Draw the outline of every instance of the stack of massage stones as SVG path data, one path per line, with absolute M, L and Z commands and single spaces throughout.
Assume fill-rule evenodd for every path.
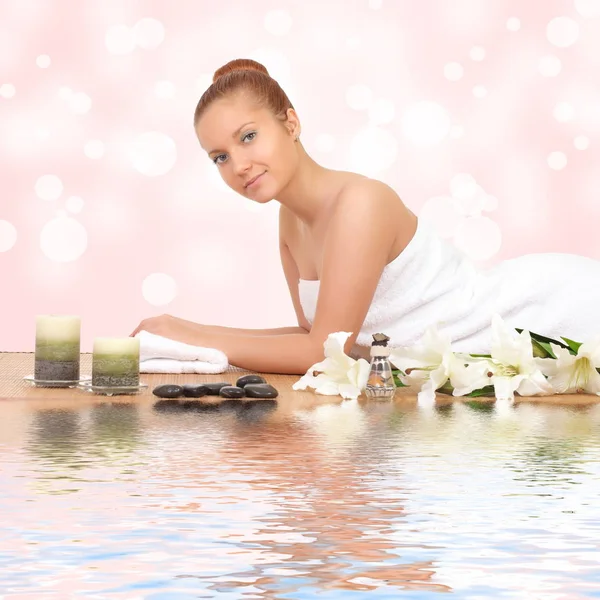
M 200 398 L 204 396 L 217 396 L 228 399 L 273 399 L 278 396 L 278 392 L 274 387 L 267 383 L 264 378 L 258 375 L 246 375 L 237 379 L 235 386 L 227 382 L 177 385 L 178 384 L 163 384 L 153 389 L 153 394 L 161 398 L 175 399 L 178 398 Z

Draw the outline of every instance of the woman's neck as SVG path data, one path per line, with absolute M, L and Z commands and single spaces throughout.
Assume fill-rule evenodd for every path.
M 332 197 L 331 190 L 335 175 L 335 171 L 319 166 L 302 148 L 299 164 L 293 177 L 285 188 L 281 190 L 276 199 L 278 201 L 309 227 L 313 226 L 328 207 Z

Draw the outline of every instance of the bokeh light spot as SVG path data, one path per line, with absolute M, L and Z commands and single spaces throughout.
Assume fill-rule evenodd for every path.
M 559 151 L 551 152 L 547 158 L 547 162 L 550 168 L 554 170 L 561 170 L 565 168 L 567 164 L 567 158 L 564 153 Z
M 395 108 L 394 104 L 391 100 L 384 98 L 379 98 L 370 105 L 368 109 L 369 121 L 374 125 L 381 125 L 389 123 L 394 119 L 395 113 Z
M 581 135 L 577 136 L 574 140 L 574 147 L 579 150 L 585 150 L 589 148 L 590 142 L 589 138 L 587 136 Z
M 145 50 L 151 50 L 156 48 L 163 42 L 165 35 L 165 30 L 161 21 L 153 18 L 143 18 L 136 23 L 133 28 L 133 35 L 136 45 Z
M 15 244 L 17 240 L 17 231 L 13 224 L 5 220 L 0 220 L 0 252 L 5 252 L 11 249 Z
M 166 174 L 174 165 L 177 159 L 177 150 L 176 145 L 172 138 L 161 132 L 151 131 L 139 135 L 130 146 L 130 159 L 134 168 L 139 172 L 144 175 L 152 177 Z
M 456 81 L 460 80 L 463 76 L 464 72 L 464 68 L 460 63 L 456 62 L 450 62 L 445 65 L 444 70 L 444 74 L 445 78 L 451 81 Z
M 82 198 L 78 196 L 70 196 L 66 202 L 66 208 L 69 212 L 77 214 L 81 212 L 84 206 L 84 202 Z
M 521 23 L 520 19 L 515 17 L 512 17 L 507 20 L 506 25 L 507 29 L 512 32 L 518 32 L 521 27 Z
M 40 246 L 43 253 L 51 260 L 57 262 L 71 262 L 78 259 L 84 253 L 87 248 L 88 240 L 87 232 L 84 226 L 75 219 L 71 217 L 65 217 L 61 216 L 49 221 L 43 228 L 40 235 Z
M 576 43 L 579 37 L 580 29 L 576 21 L 569 17 L 561 16 L 553 19 L 549 22 L 546 28 L 546 35 L 549 42 L 553 45 L 560 48 L 566 48 Z
M 156 306 L 163 306 L 169 304 L 177 296 L 177 286 L 175 280 L 169 275 L 162 273 L 154 273 L 147 276 L 142 283 L 142 294 L 145 300 L 150 304 Z
M 370 126 L 359 131 L 352 140 L 350 146 L 350 154 L 353 167 L 359 172 L 367 176 L 372 176 L 384 171 L 394 163 L 397 157 L 398 151 L 398 145 L 394 136 L 386 130 L 378 127 Z
M 135 48 L 136 41 L 133 30 L 125 25 L 121 24 L 117 24 L 108 28 L 105 35 L 105 45 L 109 53 L 116 55 L 125 55 L 131 53 Z
M 405 137 L 414 144 L 421 147 L 426 147 L 438 144 L 448 135 L 451 125 L 451 121 L 447 112 L 440 104 L 430 101 L 422 101 L 413 105 L 406 110 L 402 118 L 402 129 Z
M 57 175 L 48 174 L 38 178 L 35 185 L 35 191 L 37 196 L 41 199 L 51 201 L 59 198 L 63 191 L 63 185 L 61 180 Z
M 45 54 L 43 55 L 39 55 L 36 59 L 36 65 L 40 68 L 44 69 L 48 68 L 51 64 L 51 60 L 49 56 Z
M 104 144 L 101 140 L 93 139 L 87 141 L 84 146 L 84 152 L 85 156 L 91 159 L 99 159 L 103 157 L 105 152 Z

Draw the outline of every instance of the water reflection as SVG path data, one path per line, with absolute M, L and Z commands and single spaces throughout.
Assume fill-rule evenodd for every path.
M 58 409 L 51 409 L 34 413 L 28 438 L 27 449 L 38 461 L 40 465 L 49 465 L 53 472 L 55 468 L 62 469 L 77 469 L 82 468 L 79 459 L 84 432 L 81 423 L 82 419 L 80 414 L 74 410 Z
M 141 441 L 141 436 L 139 414 L 139 405 L 133 403 L 104 403 L 95 405 L 91 408 L 89 430 L 89 437 L 86 441 L 88 451 L 99 451 L 103 457 L 121 457 L 132 454 Z
M 432 560 L 410 560 L 416 548 L 406 549 L 397 537 L 397 527 L 404 516 L 400 470 L 396 470 L 394 482 L 382 480 L 377 461 L 361 459 L 361 448 L 348 446 L 367 427 L 365 412 L 354 403 L 346 407 L 322 406 L 297 420 L 268 425 L 259 429 L 235 427 L 228 440 L 229 458 L 238 463 L 252 465 L 252 485 L 254 489 L 277 495 L 278 507 L 253 531 L 246 534 L 234 533 L 229 537 L 242 547 L 258 545 L 282 559 L 279 564 L 255 565 L 252 575 L 260 578 L 261 588 L 290 594 L 297 588 L 292 578 L 285 587 L 279 586 L 274 575 L 301 576 L 304 584 L 319 589 L 371 590 L 387 586 L 398 590 L 407 589 L 437 591 L 450 591 L 448 586 L 431 583 L 434 570 Z M 345 449 L 344 453 L 327 453 L 327 442 L 314 436 L 314 427 L 331 433 L 336 439 L 335 444 Z M 324 419 L 330 426 L 323 427 Z
M 251 401 L 243 401 L 239 399 L 228 399 L 216 401 L 204 401 L 176 399 L 166 399 L 154 402 L 154 410 L 158 412 L 177 414 L 190 412 L 191 413 L 233 414 L 240 421 L 247 424 L 260 422 L 267 418 L 273 411 L 277 410 L 278 402 L 272 399 L 259 399 Z
M 50 399 L 43 410 L 29 410 L 25 438 L 0 436 L 0 593 L 36 595 L 41 588 L 56 597 L 165 598 L 337 598 L 369 592 L 384 598 L 433 598 L 442 593 L 465 598 L 554 598 L 589 597 L 600 574 L 598 503 L 600 499 L 600 408 L 574 409 L 523 404 L 502 413 L 489 404 L 448 402 L 427 413 L 412 406 L 376 402 L 303 404 L 301 409 L 270 402 L 245 403 L 233 401 L 210 407 L 137 402 L 101 403 L 54 408 Z M 5 423 L 15 418 L 16 404 L 2 403 L 0 417 Z

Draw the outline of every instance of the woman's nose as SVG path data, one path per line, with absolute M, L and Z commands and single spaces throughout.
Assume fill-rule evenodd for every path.
M 233 170 L 235 174 L 241 176 L 250 171 L 251 167 L 251 162 L 248 157 L 243 154 L 240 154 L 236 156 L 232 156 Z

